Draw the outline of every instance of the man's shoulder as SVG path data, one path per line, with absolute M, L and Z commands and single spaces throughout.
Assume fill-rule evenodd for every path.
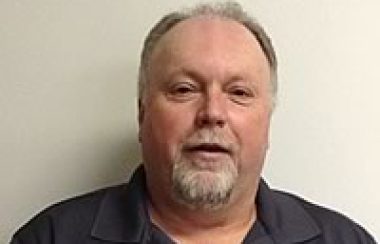
M 354 221 L 343 214 L 328 208 L 318 205 L 298 196 L 294 194 L 277 190 L 273 191 L 274 200 L 279 204 L 289 204 L 289 202 L 293 202 L 302 208 L 311 218 L 320 230 L 322 238 L 326 241 L 322 243 L 376 243 L 374 239 L 364 228 Z
M 106 194 L 119 194 L 123 190 L 124 185 L 116 185 L 99 189 L 83 194 L 60 201 L 50 206 L 43 210 L 30 220 L 28 223 L 36 220 L 42 218 L 49 218 L 53 219 L 58 218 L 62 220 L 67 219 L 68 221 L 78 219 L 82 221 L 87 219 L 94 215 L 97 211 L 102 200 Z
M 48 207 L 36 215 L 19 229 L 14 235 L 13 238 L 12 243 L 25 243 L 21 240 L 27 240 L 27 243 L 52 243 L 51 241 L 57 233 L 60 235 L 75 229 L 77 233 L 88 233 L 91 229 L 102 201 L 105 195 L 108 194 L 116 195 L 121 194 L 125 185 L 121 184 L 122 185 L 113 186 L 96 190 L 85 194 L 63 200 Z

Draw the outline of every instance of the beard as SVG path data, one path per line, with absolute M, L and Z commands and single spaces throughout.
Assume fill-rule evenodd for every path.
M 223 157 L 216 162 L 212 162 L 212 167 L 204 167 L 203 163 L 196 159 L 190 159 L 182 154 L 181 154 L 173 164 L 172 177 L 172 191 L 174 194 L 174 199 L 192 209 L 215 210 L 219 209 L 223 206 L 228 203 L 238 176 L 238 170 L 236 165 L 233 161 L 231 157 Z M 207 130 L 203 130 L 190 137 L 185 144 L 190 145 L 205 143 L 211 143 L 223 145 L 229 145 L 218 134 L 213 131 Z

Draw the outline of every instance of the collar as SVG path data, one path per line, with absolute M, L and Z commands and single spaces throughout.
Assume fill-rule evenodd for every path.
M 145 179 L 145 174 L 142 165 L 135 172 L 128 184 L 109 189 L 103 197 L 93 224 L 91 232 L 92 237 L 106 241 L 124 243 L 144 243 L 148 240 L 152 226 L 149 217 L 146 204 L 147 202 Z M 260 243 L 296 243 L 308 240 L 320 234 L 320 230 L 312 218 L 295 198 L 287 194 L 271 190 L 264 180 L 260 180 L 257 198 L 258 213 L 258 217 L 265 230 L 268 235 Z
M 106 192 L 100 204 L 91 232 L 91 236 L 97 239 L 113 242 L 124 243 L 142 243 L 146 236 L 147 229 L 150 225 L 149 216 L 147 212 L 145 190 L 145 174 L 142 166 L 139 166 L 132 176 L 128 184 L 113 188 Z

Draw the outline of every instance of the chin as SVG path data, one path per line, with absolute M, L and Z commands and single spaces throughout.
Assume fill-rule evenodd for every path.
M 174 165 L 172 177 L 172 182 L 174 197 L 177 201 L 193 209 L 197 208 L 208 209 L 218 209 L 225 205 L 229 201 L 231 193 L 235 185 L 238 174 L 236 167 L 230 163 L 225 163 L 220 167 L 209 169 L 194 167 L 194 165 L 198 165 L 198 163 L 179 162 Z

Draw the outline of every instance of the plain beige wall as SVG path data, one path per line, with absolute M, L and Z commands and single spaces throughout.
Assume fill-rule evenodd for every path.
M 36 213 L 53 202 L 107 185 L 126 180 L 130 171 L 140 159 L 136 137 L 136 73 L 139 54 L 144 36 L 152 25 L 163 13 L 196 1 L 174 0 L 159 1 L 95 0 L 60 1 L 46 0 L 0 0 L 0 243 L 6 243 L 15 229 Z M 278 53 L 280 66 L 280 82 L 279 105 L 273 119 L 270 151 L 264 175 L 272 186 L 298 193 L 306 198 L 340 211 L 362 224 L 378 238 L 380 234 L 380 195 L 378 189 L 380 185 L 380 108 L 380 75 L 379 68 L 380 46 L 380 2 L 376 0 L 308 0 L 248 0 L 240 2 L 267 27 Z

